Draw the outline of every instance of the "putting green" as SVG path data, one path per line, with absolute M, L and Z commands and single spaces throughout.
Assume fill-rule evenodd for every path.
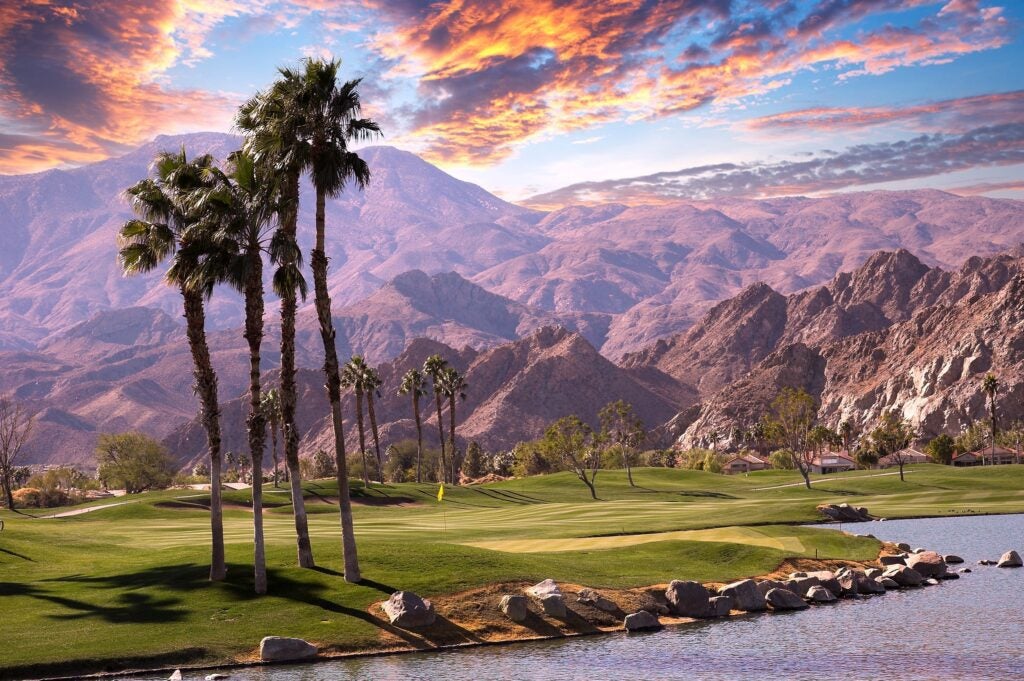
M 798 537 L 790 536 L 769 536 L 753 527 L 726 527 L 710 529 L 576 538 L 550 539 L 526 539 L 471 542 L 464 545 L 509 553 L 542 553 L 609 549 L 663 541 L 689 541 L 731 543 L 754 545 L 783 550 L 799 555 L 807 551 Z

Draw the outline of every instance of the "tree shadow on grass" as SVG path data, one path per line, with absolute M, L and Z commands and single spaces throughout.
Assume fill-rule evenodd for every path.
M 31 562 L 36 562 L 31 558 L 23 554 L 7 549 L 0 547 L 0 553 L 2 553 Z

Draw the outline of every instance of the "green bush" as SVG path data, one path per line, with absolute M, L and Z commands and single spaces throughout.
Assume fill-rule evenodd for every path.
M 770 454 L 769 459 L 772 467 L 776 469 L 787 470 L 791 470 L 795 469 L 795 461 L 793 452 L 787 449 L 779 449 L 774 451 Z

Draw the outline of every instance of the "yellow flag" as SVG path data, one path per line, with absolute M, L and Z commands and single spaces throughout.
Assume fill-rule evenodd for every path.
M 441 484 L 438 491 L 437 498 L 438 502 L 442 502 L 443 501 L 444 493 L 444 485 L 442 482 Z

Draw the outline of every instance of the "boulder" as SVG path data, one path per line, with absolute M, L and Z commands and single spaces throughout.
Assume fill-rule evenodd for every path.
M 970 568 L 964 567 L 966 568 L 962 568 L 957 571 L 961 574 L 967 574 L 972 573 L 972 569 Z
M 947 580 L 957 580 L 960 578 L 959 574 L 948 572 L 937 578 L 944 581 Z
M 877 594 L 884 594 L 886 589 L 873 578 L 869 577 L 866 573 L 859 572 L 855 572 L 854 576 L 857 586 L 858 594 L 866 595 Z
M 612 613 L 619 612 L 619 608 L 615 603 L 604 597 L 599 593 L 591 589 L 583 589 L 577 595 L 577 599 L 579 603 L 593 607 L 604 612 Z
M 661 629 L 661 625 L 657 617 L 644 609 L 635 613 L 627 615 L 624 619 L 624 628 L 628 631 L 640 631 Z
M 1004 568 L 1018 568 L 1024 566 L 1020 555 L 1016 551 L 1010 550 L 1003 554 L 997 563 L 996 562 L 997 567 Z
M 822 571 L 815 571 L 807 573 L 809 578 L 816 578 L 821 586 L 827 589 L 835 595 L 840 590 L 840 586 L 834 572 L 825 570 Z
M 822 504 L 817 507 L 817 510 L 830 519 L 839 522 L 866 522 L 872 520 L 872 518 L 865 507 L 853 507 L 846 503 L 840 504 Z
M 884 589 L 888 590 L 900 588 L 899 587 L 898 583 L 889 577 L 882 576 L 875 579 L 876 582 L 881 585 Z
M 733 609 L 734 601 L 732 597 L 728 596 L 718 596 L 709 598 L 710 617 L 728 617 Z
M 789 586 L 785 583 L 775 580 L 768 579 L 757 583 L 757 589 L 762 596 L 766 596 L 767 592 L 773 589 L 778 588 L 789 589 Z
M 807 609 L 808 605 L 804 600 L 788 589 L 780 589 L 776 588 L 769 591 L 766 595 L 766 600 L 770 608 L 777 611 Z
M 230 677 L 226 674 L 218 673 L 214 673 L 208 675 L 204 677 L 205 681 L 219 681 L 223 679 L 227 679 Z
M 835 595 L 830 591 L 824 587 L 819 585 L 810 588 L 806 596 L 809 601 L 816 603 L 826 603 L 835 601 L 836 599 Z
M 266 662 L 277 662 L 303 660 L 316 657 L 318 651 L 317 647 L 302 639 L 272 636 L 267 636 L 261 640 L 259 648 L 260 660 Z
M 939 585 L 940 583 L 939 579 L 933 578 L 928 578 L 924 580 L 923 585 Z
M 899 587 L 916 586 L 920 586 L 924 578 L 914 570 L 904 565 L 891 565 L 883 573 L 883 577 L 887 577 L 893 580 Z
M 692 581 L 673 580 L 666 589 L 665 597 L 673 613 L 678 616 L 685 617 L 710 617 L 710 593 L 702 584 Z
M 977 562 L 978 565 L 985 566 L 995 565 L 996 561 L 986 559 L 982 559 Z
M 855 596 L 859 593 L 857 576 L 850 568 L 842 567 L 836 573 L 836 579 L 839 584 L 839 590 L 833 593 L 838 596 L 849 597 Z
M 527 594 L 541 600 L 544 596 L 551 595 L 563 596 L 557 583 L 551 579 L 546 579 L 525 590 Z
M 518 623 L 525 621 L 528 615 L 528 604 L 526 596 L 516 595 L 504 595 L 499 602 L 499 609 L 511 620 Z
M 902 564 L 906 564 L 906 556 L 901 554 L 892 554 L 890 555 L 883 555 L 879 556 L 879 563 L 883 566 Z
M 896 545 L 899 550 L 903 552 L 910 552 L 911 550 L 910 545 L 904 542 L 900 542 L 896 544 Z
M 543 611 L 545 614 L 558 619 L 565 619 L 567 616 L 567 610 L 564 597 L 560 595 L 552 594 L 548 594 L 538 599 Z
M 936 552 L 932 551 L 923 551 L 912 554 L 906 558 L 906 565 L 916 571 L 924 577 L 939 577 L 943 575 L 947 572 L 946 564 L 942 556 Z
M 766 602 L 755 581 L 750 579 L 746 579 L 728 584 L 720 590 L 720 595 L 732 598 L 734 609 L 746 612 L 764 611 L 767 607 Z
M 865 575 L 870 578 L 874 579 L 882 575 L 882 570 L 877 568 L 870 568 L 865 570 Z
M 798 595 L 802 597 L 806 597 L 807 593 L 812 587 L 821 586 L 821 581 L 816 577 L 807 576 L 795 579 L 792 579 L 787 582 L 787 586 Z
M 183 677 L 182 673 L 180 669 L 176 669 L 168 678 L 168 681 L 182 681 Z
M 965 562 L 963 558 L 957 555 L 953 554 L 947 554 L 943 556 L 943 558 L 946 564 L 961 564 Z
M 433 606 L 429 600 L 423 599 L 411 592 L 400 591 L 394 593 L 388 600 L 383 603 L 382 608 L 389 618 L 390 622 L 398 627 L 409 628 L 425 627 L 434 623 L 436 616 Z

